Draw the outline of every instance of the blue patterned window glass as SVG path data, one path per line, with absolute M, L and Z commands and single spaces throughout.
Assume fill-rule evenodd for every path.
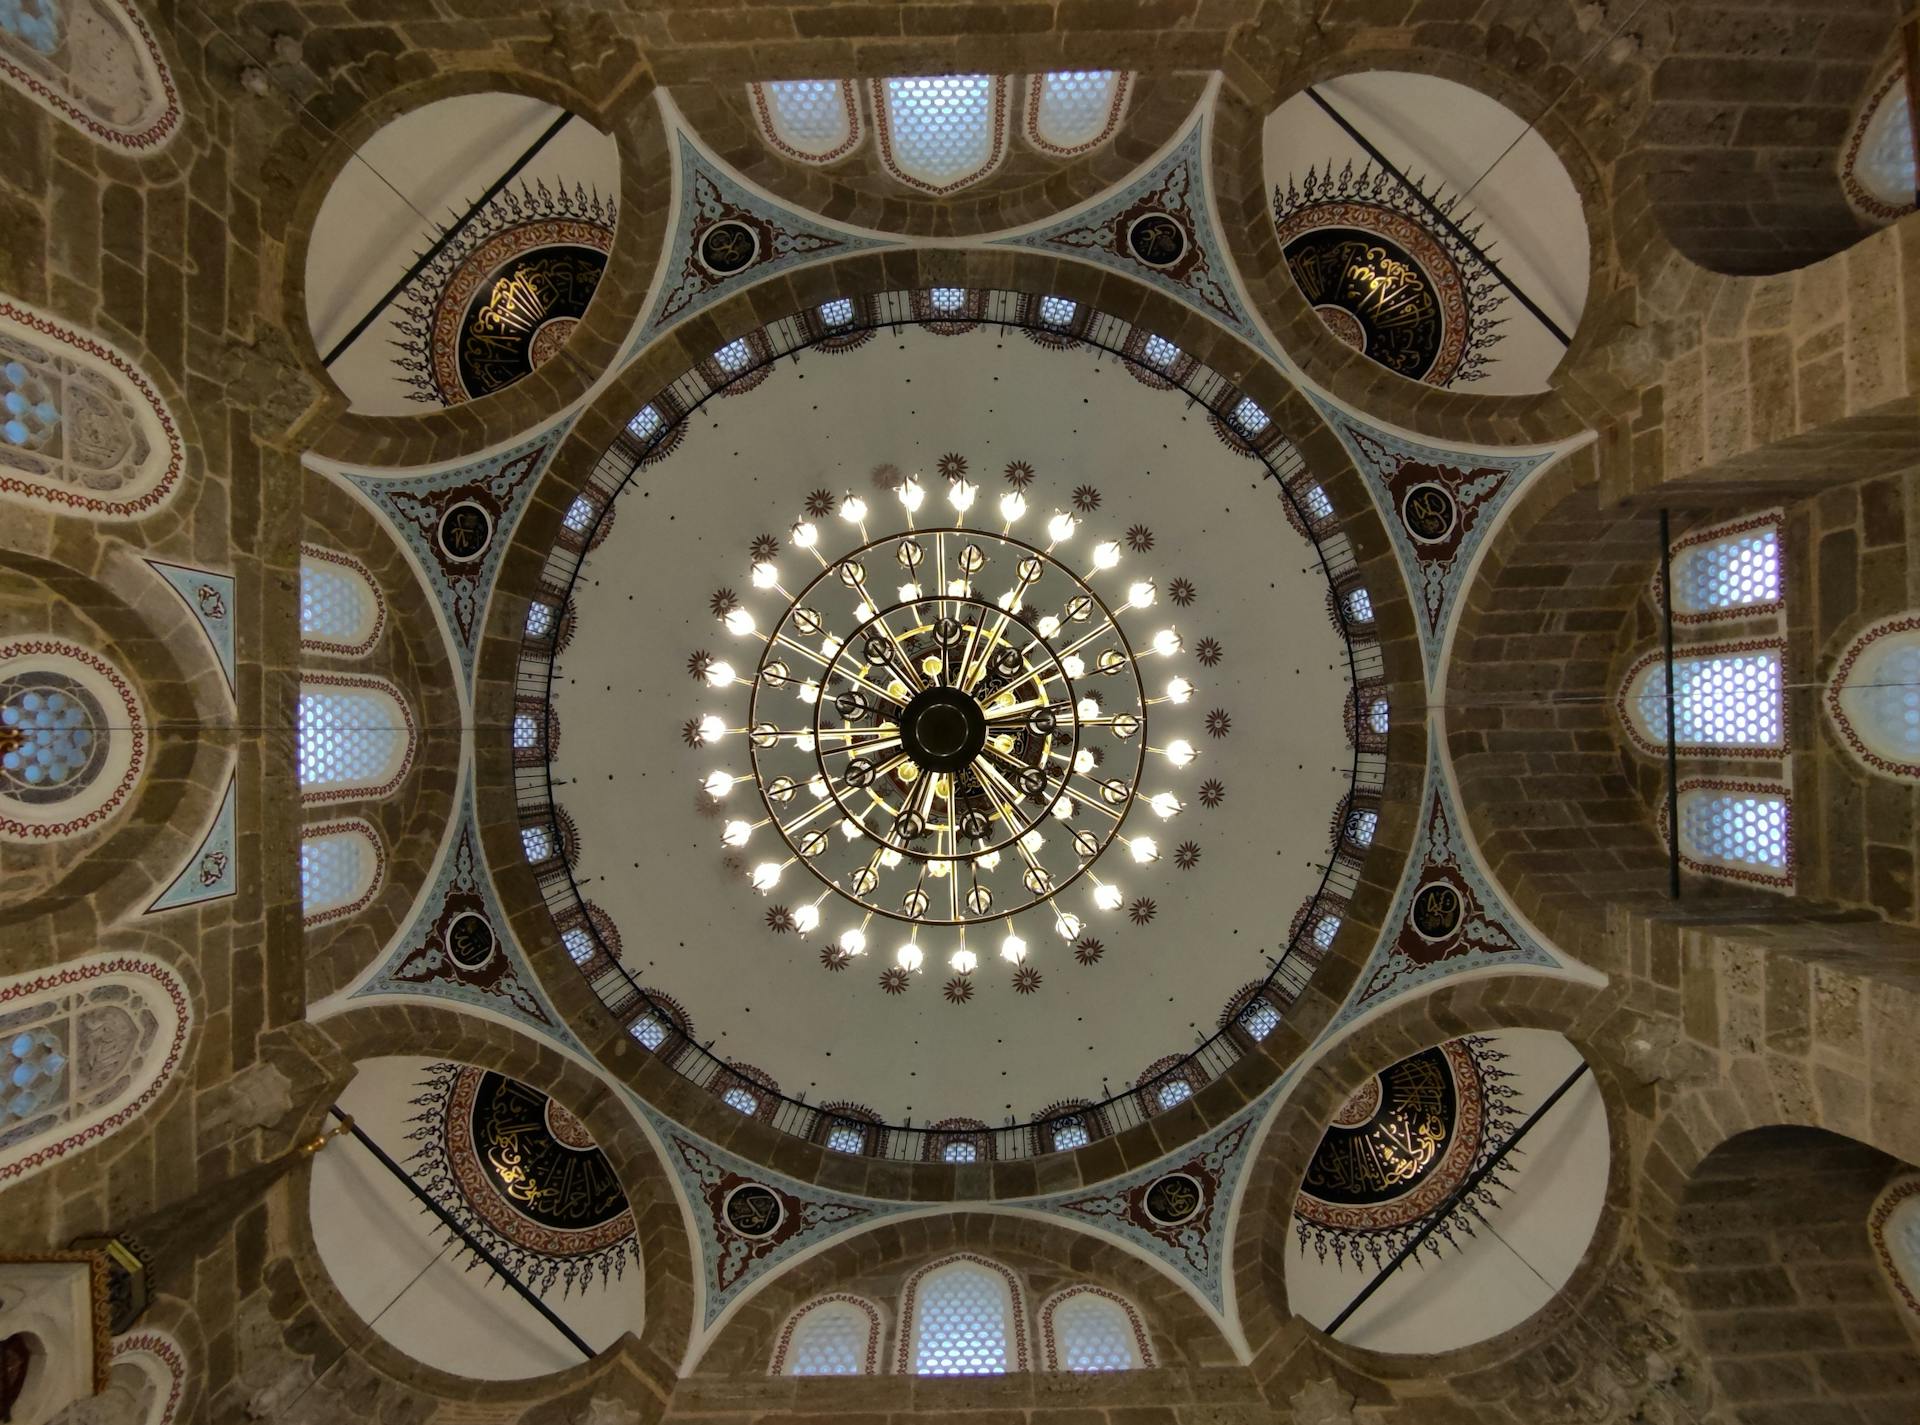
M 1307 490 L 1303 497 L 1303 503 L 1310 518 L 1317 522 L 1333 518 L 1334 511 L 1329 498 L 1321 485 L 1314 485 Z
M 752 361 L 752 353 L 745 338 L 737 338 L 715 351 L 713 358 L 717 365 L 728 375 L 737 375 L 746 370 Z
M 1070 300 L 1055 296 L 1042 297 L 1039 306 L 1039 318 L 1044 325 L 1055 327 L 1063 327 L 1071 323 L 1077 309 L 1077 304 Z
M 1180 349 L 1173 343 L 1158 335 L 1150 334 L 1146 339 L 1142 349 L 1144 357 L 1148 363 L 1164 371 L 1171 367 L 1181 357 Z
M 629 422 L 627 428 L 630 434 L 644 443 L 654 438 L 664 426 L 664 421 L 656 409 L 651 404 L 642 408 Z
M 591 933 L 583 927 L 571 926 L 562 932 L 562 941 L 575 965 L 585 964 L 593 955 L 595 948 L 595 942 Z M 636 1031 L 635 1038 L 639 1037 Z
M 1372 623 L 1374 616 L 1369 593 L 1365 588 L 1357 588 L 1348 592 L 1343 601 L 1348 621 L 1354 623 Z
M 668 1029 L 657 1016 L 648 1014 L 634 1021 L 629 1028 L 629 1035 L 650 1051 L 657 1052 L 667 1039 Z
M 98 772 L 106 737 L 97 735 L 96 703 L 77 683 L 56 673 L 26 674 L 0 683 L 0 747 L 0 790 L 20 794 L 47 793 L 63 787 L 75 792 Z
M 970 1163 L 978 1160 L 978 1151 L 974 1143 L 966 1140 L 954 1140 L 944 1145 L 942 1152 L 942 1160 L 949 1163 Z
M 0 1043 L 0 1103 L 0 1146 L 7 1145 L 10 1132 L 51 1111 L 65 1106 L 67 1058 L 64 1021 L 46 1022 L 7 1034 Z
M 1265 430 L 1272 420 L 1267 412 L 1250 398 L 1243 398 L 1233 410 L 1232 421 L 1244 435 L 1256 436 Z
M 1156 1102 L 1161 1110 L 1170 1109 L 1192 1097 L 1192 1086 L 1185 1078 L 1172 1078 L 1164 1081 L 1158 1085 L 1154 1091 Z
M 1733 869 L 1756 868 L 1779 871 L 1787 869 L 1788 805 L 1783 795 L 1721 790 L 1684 791 L 1680 798 L 1681 845 L 1693 858 Z
M 1756 651 L 1730 655 L 1675 658 L 1674 667 L 1676 694 L 1674 706 L 1675 736 L 1678 745 L 1779 746 L 1783 735 L 1781 663 L 1775 651 Z M 1666 736 L 1666 669 L 1656 662 L 1643 676 L 1633 705 L 1647 737 L 1663 744 Z
M 921 1375 L 970 1375 L 1003 1374 L 1008 1370 L 1009 1304 L 1005 1285 L 992 1269 L 964 1260 L 933 1271 L 920 1281 L 917 1307 L 914 1372 Z
M 747 1090 L 736 1085 L 727 1089 L 722 1096 L 724 1102 L 739 1112 L 751 1116 L 757 1111 L 759 1104 L 757 1097 Z
M 377 783 L 405 753 L 405 734 L 398 709 L 391 698 L 369 689 L 349 688 L 324 691 L 302 690 L 298 705 L 299 722 L 297 759 L 299 783 L 306 788 Z
M 852 322 L 854 315 L 852 299 L 838 298 L 821 305 L 819 309 L 820 320 L 825 327 L 833 328 L 847 325 Z
M 7 444 L 26 449 L 42 449 L 54 440 L 60 416 L 52 387 L 42 375 L 21 361 L 11 360 L 0 366 L 0 408 L 4 409 L 5 419 L 0 428 Z M 0 28 L 16 28 L 5 23 L 9 9 L 17 5 L 18 0 L 0 0 Z
M 1085 1146 L 1091 1142 L 1091 1136 L 1085 1124 L 1080 1119 L 1064 1119 L 1054 1125 L 1052 1131 L 1052 1143 L 1055 1151 L 1064 1151 Z
M 839 1124 L 829 1131 L 826 1141 L 828 1147 L 841 1153 L 858 1154 L 864 1150 L 866 1139 L 865 1131 L 848 1124 Z
M 954 287 L 936 287 L 930 291 L 929 304 L 933 312 L 938 315 L 964 315 L 967 302 L 967 289 Z
M 1279 1013 L 1271 1003 L 1263 998 L 1255 998 L 1242 1009 L 1238 1017 L 1238 1022 L 1246 1033 L 1256 1041 L 1263 1041 L 1280 1023 Z

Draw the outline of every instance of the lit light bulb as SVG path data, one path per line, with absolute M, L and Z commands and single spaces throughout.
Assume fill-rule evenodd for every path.
M 1016 491 L 1003 494 L 1000 498 L 999 507 L 1003 520 L 1010 525 L 1022 518 L 1026 510 L 1026 502 L 1020 493 Z
M 1138 837 L 1130 840 L 1129 847 L 1134 860 L 1143 864 L 1152 862 L 1158 858 L 1157 844 L 1149 837 Z
M 874 605 L 864 599 L 855 607 L 855 617 L 858 622 L 863 623 L 870 621 L 875 613 Z
M 967 580 L 963 578 L 955 578 L 948 581 L 947 588 L 947 593 L 952 596 L 964 596 L 967 592 Z
M 977 966 L 977 957 L 974 952 L 963 948 L 955 952 L 950 958 L 950 965 L 957 973 L 964 974 L 971 973 Z
M 803 936 L 809 934 L 819 926 L 821 918 L 817 907 L 810 903 L 796 908 L 793 913 L 794 927 Z
M 778 884 L 784 868 L 780 863 L 766 862 L 755 866 L 751 874 L 751 882 L 754 888 L 764 894 L 769 892 Z
M 1170 792 L 1160 792 L 1149 798 L 1149 805 L 1154 812 L 1163 819 L 1169 819 L 1178 813 L 1182 807 L 1176 796 Z
M 710 773 L 705 780 L 704 786 L 708 794 L 716 799 L 724 799 L 730 792 L 736 780 L 725 771 L 717 770 Z
M 997 867 L 1000 862 L 1001 856 L 999 851 L 995 850 L 979 856 L 976 860 L 976 864 L 982 869 L 991 871 Z
M 897 867 L 901 864 L 902 856 L 898 851 L 889 847 L 883 850 L 880 855 L 880 862 L 885 868 L 892 869 Z
M 1016 934 L 1009 932 L 1003 941 L 1000 950 L 1001 957 L 1011 963 L 1018 964 L 1025 959 L 1027 952 L 1026 942 Z
M 1017 586 L 1000 594 L 996 600 L 996 604 L 1001 608 L 1011 612 L 1017 610 L 1019 604 L 1022 591 L 1021 587 Z
M 1128 599 L 1130 607 L 1141 608 L 1149 607 L 1155 602 L 1156 592 L 1154 584 L 1149 581 L 1140 581 L 1129 586 Z
M 817 702 L 819 694 L 818 683 L 812 680 L 808 680 L 797 687 L 796 695 L 803 703 L 811 705 Z
M 1099 909 L 1109 911 L 1118 909 L 1123 899 L 1123 894 L 1116 885 L 1104 882 L 1097 885 L 1093 897 L 1095 904 Z
M 1062 796 L 1055 801 L 1051 809 L 1052 815 L 1061 820 L 1069 819 L 1074 815 L 1075 806 L 1072 800 L 1066 796 Z
M 746 845 L 752 833 L 752 827 L 747 821 L 735 820 L 727 823 L 722 834 L 723 843 L 730 847 L 742 847 Z
M 1118 544 L 1112 541 L 1106 541 L 1096 546 L 1093 555 L 1095 569 L 1106 570 L 1114 567 L 1120 562 L 1120 552 Z
M 1044 844 L 1044 836 L 1036 829 L 1030 829 L 1021 837 L 1021 843 L 1028 851 L 1037 853 Z
M 1184 678 L 1176 677 L 1167 684 L 1166 695 L 1169 700 L 1175 703 L 1186 703 L 1193 693 L 1193 686 Z
M 801 732 L 796 737 L 795 741 L 797 749 L 804 753 L 810 753 L 814 751 L 815 745 L 815 736 L 810 732 Z
M 778 569 L 772 562 L 762 561 L 753 566 L 751 578 L 756 588 L 766 589 L 776 586 L 778 579 Z
M 823 655 L 830 659 L 837 655 L 843 646 L 843 641 L 836 637 L 830 635 L 822 640 L 821 648 Z
M 1050 540 L 1055 543 L 1061 543 L 1070 538 L 1075 528 L 1075 521 L 1071 515 L 1063 513 L 1056 513 L 1049 522 L 1047 527 Z
M 839 824 L 839 828 L 844 839 L 851 841 L 859 838 L 863 834 L 860 825 L 850 818 L 843 818 Z
M 1090 720 L 1098 716 L 1099 712 L 1099 705 L 1089 696 L 1080 700 L 1076 705 L 1075 712 L 1077 717 L 1083 721 Z
M 897 491 L 899 500 L 909 514 L 916 512 L 922 505 L 925 495 L 923 488 L 914 480 L 910 478 L 902 483 Z
M 850 955 L 856 956 L 864 953 L 866 946 L 866 938 L 863 931 L 856 927 L 845 931 L 839 940 L 840 948 Z
M 851 495 L 843 501 L 839 512 L 842 519 L 851 524 L 857 524 L 864 520 L 867 512 L 867 505 L 861 497 Z
M 735 679 L 734 671 L 728 663 L 717 660 L 708 666 L 705 677 L 711 686 L 723 687 L 732 683 Z
M 702 742 L 710 743 L 718 740 L 724 736 L 726 732 L 724 721 L 716 715 L 709 714 L 702 717 L 698 725 L 697 732 Z
M 921 597 L 921 586 L 917 583 L 910 582 L 898 586 L 897 593 L 900 602 L 913 602 Z
M 1095 765 L 1093 754 L 1089 749 L 1082 748 L 1075 754 L 1073 766 L 1075 772 L 1084 775 L 1090 773 Z
M 751 636 L 755 631 L 755 622 L 750 612 L 744 608 L 736 607 L 725 616 L 725 625 L 728 631 L 736 636 Z
M 943 878 L 949 875 L 952 869 L 952 862 L 944 860 L 935 860 L 928 863 L 926 868 L 930 876 L 935 879 Z
M 910 972 L 918 971 L 923 961 L 923 953 L 916 944 L 909 942 L 899 947 L 896 953 L 896 963 L 900 969 Z
M 1070 913 L 1062 912 L 1055 919 L 1054 928 L 1063 938 L 1071 940 L 1078 936 L 1081 930 L 1083 923 L 1080 918 Z
M 823 800 L 828 794 L 828 788 L 824 779 L 821 775 L 815 774 L 808 783 L 808 790 L 816 800 Z
M 1154 636 L 1152 645 L 1155 652 L 1163 656 L 1170 656 L 1179 651 L 1180 641 L 1176 631 L 1169 627 L 1157 632 Z
M 1191 744 L 1181 739 L 1176 739 L 1168 744 L 1165 750 L 1166 757 L 1177 767 L 1183 767 L 1192 762 L 1196 754 Z
M 817 526 L 810 522 L 803 520 L 796 523 L 792 528 L 791 534 L 794 543 L 801 548 L 811 548 L 816 544 L 818 536 Z
M 963 513 L 971 507 L 978 492 L 976 486 L 964 480 L 954 481 L 949 490 L 948 497 L 950 503 L 956 511 Z
M 1058 618 L 1051 615 L 1045 615 L 1038 621 L 1037 630 L 1042 638 L 1051 639 L 1059 630 L 1061 626 Z
M 1062 662 L 1062 669 L 1069 678 L 1077 680 L 1085 676 L 1086 668 L 1084 661 L 1077 655 L 1068 655 Z

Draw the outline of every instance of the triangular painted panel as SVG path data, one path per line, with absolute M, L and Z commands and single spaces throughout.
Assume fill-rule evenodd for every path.
M 182 600 L 205 634 L 224 672 L 230 693 L 235 689 L 234 598 L 234 578 L 230 575 L 150 559 L 146 561 Z
M 225 794 L 201 843 L 174 880 L 148 907 L 149 914 L 229 897 L 237 893 L 237 851 L 234 822 L 237 774 L 230 774 Z

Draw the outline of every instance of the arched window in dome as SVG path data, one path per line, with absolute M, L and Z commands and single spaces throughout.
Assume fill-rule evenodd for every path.
M 763 139 L 777 151 L 799 161 L 814 164 L 832 163 L 858 147 L 862 134 L 860 115 L 853 84 L 846 80 L 804 79 L 749 84 L 749 98 Z
M 998 165 L 1006 149 L 1008 81 L 1004 76 L 970 74 L 884 78 L 871 81 L 882 164 L 894 179 L 935 196 L 953 192 L 983 178 Z
M 122 954 L 67 963 L 55 970 L 0 981 L 0 1190 L 115 1132 L 147 1109 L 167 1086 L 180 1062 L 192 1019 L 183 983 L 167 966 L 144 957 Z
M 884 1154 L 887 1136 L 880 1116 L 865 1105 L 841 1101 L 821 1104 L 812 1137 L 832 1151 L 855 1156 Z
M 1920 177 L 1917 166 L 1911 115 L 1903 65 L 1897 64 L 1873 88 L 1857 117 L 1841 158 L 1841 183 L 1852 206 L 1871 218 L 1885 223 L 1914 209 Z
M 1717 878 L 1784 889 L 1793 885 L 1790 789 L 1783 783 L 1684 777 L 1678 787 L 1679 847 L 1683 863 L 1691 870 Z
M 1696 623 L 1775 612 L 1783 606 L 1784 588 L 1780 546 L 1781 516 L 1777 511 L 1750 518 L 1714 524 L 1690 533 L 1674 543 L 1671 556 L 1673 584 L 1672 606 L 1676 623 Z
M 730 1062 L 709 1084 L 709 1090 L 729 1108 L 747 1117 L 771 1120 L 781 1101 L 779 1086 L 771 1076 L 756 1067 L 738 1062 Z
M 880 1373 L 881 1318 L 878 1309 L 864 1298 L 836 1292 L 811 1301 L 798 1308 L 788 1320 L 777 1341 L 769 1373 L 775 1375 L 806 1376 L 875 1375 Z
M 360 657 L 372 649 L 384 626 L 386 608 L 365 565 L 349 556 L 312 545 L 301 546 L 300 581 L 301 647 L 306 650 L 343 657 Z
M 303 799 L 309 803 L 374 798 L 390 793 L 406 774 L 416 749 L 415 722 L 395 688 L 384 680 L 346 675 L 308 674 L 299 692 L 297 768 Z
M 971 1253 L 962 1253 L 925 1265 L 907 1279 L 903 1293 L 903 1324 L 897 1363 L 899 1372 L 923 1375 L 990 1375 L 1029 1370 L 1022 1289 L 1018 1280 L 1006 1267 Z
M 1111 1291 L 1092 1285 L 1075 1285 L 1056 1293 L 1042 1303 L 1037 1316 L 1046 1371 L 1097 1372 L 1152 1368 L 1155 1363 L 1146 1329 L 1132 1304 Z
M 29 7 L 14 3 L 0 7 L 0 78 L 101 145 L 138 154 L 149 153 L 169 141 L 182 118 L 177 91 L 167 64 L 144 21 L 125 0 L 45 0 Z
M 1069 70 L 1032 76 L 1028 82 L 1027 139 L 1040 151 L 1056 157 L 1068 157 L 1091 150 L 1113 137 L 1124 111 L 1129 89 L 1129 75 L 1115 70 Z
M 342 919 L 364 909 L 378 890 L 384 873 L 384 853 L 376 830 L 362 818 L 352 818 L 305 827 L 302 833 L 300 859 L 303 925 L 311 927 Z
M 1109 1131 L 1105 1115 L 1099 1107 L 1082 1098 L 1053 1103 L 1038 1115 L 1031 1125 L 1032 1151 L 1035 1155 L 1069 1151 L 1087 1146 L 1097 1139 L 1107 1136 Z
M 956 1165 L 991 1161 L 994 1156 L 994 1137 L 987 1125 L 978 1119 L 960 1117 L 943 1119 L 928 1126 L 923 1143 L 922 1158 L 928 1161 L 943 1162 Z
M 1823 699 L 1829 717 L 1841 739 L 1864 766 L 1886 777 L 1920 782 L 1920 611 L 1909 611 L 1870 626 L 1850 643 L 1838 662 Z
M 1920 1177 L 1905 1177 L 1895 1181 L 1883 1191 L 1869 1215 L 1869 1236 L 1876 1255 L 1896 1294 L 1912 1317 L 1920 1317 Z
M 1181 1055 L 1167 1055 L 1155 1061 L 1136 1078 L 1135 1087 L 1143 1105 L 1149 1113 L 1167 1111 L 1187 1101 L 1195 1091 L 1207 1082 L 1206 1073 L 1200 1065 Z
M 1694 646 L 1674 659 L 1674 731 L 1676 746 L 1683 753 L 1718 752 L 1731 755 L 1776 755 L 1784 749 L 1784 727 L 1782 659 L 1785 647 L 1776 638 L 1736 644 Z M 1629 668 L 1620 699 L 1621 712 L 1633 740 L 1648 753 L 1663 753 L 1666 745 L 1667 679 L 1662 654 L 1650 651 Z

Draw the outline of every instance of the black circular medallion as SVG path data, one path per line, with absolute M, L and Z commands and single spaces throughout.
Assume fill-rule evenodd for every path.
M 483 507 L 472 501 L 463 501 L 448 508 L 441 517 L 437 531 L 438 541 L 443 552 L 454 561 L 466 562 L 480 557 L 490 545 L 493 532 L 493 519 Z
M 1173 218 L 1163 213 L 1153 212 L 1138 217 L 1130 226 L 1127 233 L 1127 243 L 1134 256 L 1151 266 L 1166 267 L 1178 262 L 1187 249 L 1188 241 L 1185 229 Z
M 565 335 L 585 315 L 607 263 L 607 254 L 590 246 L 560 245 L 539 248 L 515 258 L 478 287 L 457 334 L 456 352 L 459 380 L 470 397 L 481 397 L 523 378 L 563 344 Z
M 1200 1181 L 1187 1173 L 1174 1172 L 1155 1180 L 1147 1189 L 1143 1201 L 1148 1216 L 1157 1223 L 1172 1226 L 1189 1221 L 1201 1211 L 1206 1201 L 1205 1191 Z
M 1440 1167 L 1452 1140 L 1459 1111 L 1458 1089 L 1444 1048 L 1431 1048 L 1393 1065 L 1380 1073 L 1371 1111 L 1363 1121 L 1330 1125 L 1309 1164 L 1302 1190 L 1325 1203 L 1356 1208 L 1391 1201 L 1414 1189 Z
M 750 227 L 737 221 L 725 220 L 711 226 L 700 239 L 698 249 L 701 262 L 716 275 L 724 276 L 739 272 L 753 263 L 758 253 L 759 239 Z
M 1358 327 L 1358 345 L 1368 356 L 1400 374 L 1418 380 L 1439 361 L 1446 333 L 1442 302 L 1436 283 L 1403 247 L 1377 234 L 1353 228 L 1328 226 L 1304 231 L 1285 245 L 1284 255 L 1303 294 L 1324 315 L 1343 313 Z M 1329 322 L 1341 334 L 1344 322 Z
M 459 968 L 469 971 L 477 970 L 485 966 L 492 957 L 497 946 L 497 938 L 489 922 L 480 913 L 468 911 L 457 915 L 449 925 L 446 934 L 446 944 L 449 956 Z
M 1457 505 L 1451 493 L 1438 483 L 1424 482 L 1408 488 L 1400 503 L 1405 526 L 1415 538 L 1425 543 L 1441 543 L 1453 532 L 1457 519 Z
M 1464 918 L 1465 908 L 1461 895 L 1451 883 L 1442 879 L 1423 884 L 1415 894 L 1409 920 L 1416 933 L 1430 941 L 1446 940 L 1457 932 Z
M 971 696 L 952 687 L 934 687 L 923 690 L 908 703 L 899 720 L 901 741 L 906 754 L 923 769 L 938 772 L 955 772 L 970 765 L 983 748 L 987 732 L 987 722 L 978 702 Z
M 724 1203 L 722 1215 L 728 1227 L 740 1235 L 753 1238 L 764 1238 L 776 1231 L 785 1215 L 779 1196 L 766 1186 L 755 1183 L 748 1183 L 731 1190 Z
M 470 1122 L 473 1157 L 488 1183 L 513 1210 L 542 1227 L 567 1232 L 606 1230 L 627 1210 L 627 1200 L 609 1160 L 598 1147 L 562 1140 L 553 1134 L 548 1097 L 517 1081 L 486 1071 L 474 1086 Z

